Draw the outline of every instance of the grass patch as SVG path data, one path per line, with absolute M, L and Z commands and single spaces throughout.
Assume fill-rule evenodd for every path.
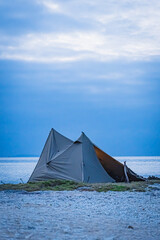
M 105 185 L 95 186 L 94 188 L 97 192 L 101 192 L 114 191 L 125 191 L 129 190 L 128 186 L 124 186 L 115 184 L 111 184 L 107 185 L 103 184 Z
M 91 184 L 92 188 L 98 192 L 116 191 L 123 191 L 140 192 L 144 192 L 149 189 L 149 186 L 154 184 L 156 183 L 160 184 L 160 180 L 149 180 L 145 181 L 126 183 L 122 182 L 116 183 L 111 183 L 95 184 Z
M 72 181 L 64 180 L 51 180 L 47 181 L 34 182 L 23 184 L 22 183 L 18 184 L 1 184 L 0 187 L 0 191 L 7 190 L 24 190 L 29 192 L 38 191 L 45 191 L 49 190 L 56 191 L 71 191 L 80 188 L 81 191 L 95 191 L 99 192 L 116 191 L 120 192 L 121 191 L 130 191 L 145 192 L 145 191 L 150 189 L 150 185 L 156 183 L 160 184 L 160 180 L 150 180 L 142 182 L 121 183 L 108 183 L 92 184 L 80 183 Z
M 4 184 L 0 185 L 0 191 L 7 190 L 23 190 L 31 192 L 34 191 L 43 191 L 50 190 L 57 191 L 70 190 L 74 190 L 84 185 L 83 183 L 78 183 L 73 181 L 61 180 L 50 180 L 48 181 L 30 182 L 31 183 L 21 184 L 23 183 L 17 184 Z

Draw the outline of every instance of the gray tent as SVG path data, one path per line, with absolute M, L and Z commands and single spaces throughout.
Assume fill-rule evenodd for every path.
M 44 147 L 38 162 L 32 174 L 29 179 L 29 182 L 39 181 L 53 179 L 64 179 L 82 182 L 94 183 L 107 182 L 124 181 L 125 179 L 123 165 L 105 153 L 93 144 L 87 136 L 83 132 L 76 142 L 65 137 L 53 129 L 51 130 Z M 140 176 L 138 176 L 129 169 L 128 170 L 130 180 L 141 180 L 136 178 Z

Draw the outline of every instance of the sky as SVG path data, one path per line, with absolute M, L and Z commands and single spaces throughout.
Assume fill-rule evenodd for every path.
M 72 140 L 76 140 L 80 135 L 82 130 L 98 146 L 112 156 L 160 156 L 160 23 L 160 1 L 136 0 L 131 1 L 127 0 L 75 0 L 0 0 L 0 157 L 39 156 L 49 132 L 52 127 Z

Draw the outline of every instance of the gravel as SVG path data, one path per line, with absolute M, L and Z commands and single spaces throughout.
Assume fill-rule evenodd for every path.
M 52 240 L 121 240 L 143 239 L 146 240 L 160 240 L 160 194 L 159 187 L 155 186 L 146 192 L 105 192 L 97 193 L 99 192 L 81 191 L 82 190 L 57 192 L 51 191 L 29 193 L 25 191 L 4 191 L 0 192 L 0 212 L 1 216 L 0 221 L 0 240 L 11 239 Z

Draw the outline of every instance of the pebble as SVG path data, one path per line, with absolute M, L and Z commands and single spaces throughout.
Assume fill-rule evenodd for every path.
M 50 191 L 30 193 L 27 193 L 23 191 L 4 191 L 0 192 L 0 212 L 1 216 L 0 221 L 0 240 L 12 239 L 16 240 L 20 239 L 41 240 L 73 240 L 77 239 L 82 240 L 134 240 L 138 239 L 153 240 L 159 240 L 160 232 L 159 224 L 160 214 L 160 192 L 154 188 L 146 192 L 105 192 L 100 193 L 93 191 L 64 191 L 58 192 Z

